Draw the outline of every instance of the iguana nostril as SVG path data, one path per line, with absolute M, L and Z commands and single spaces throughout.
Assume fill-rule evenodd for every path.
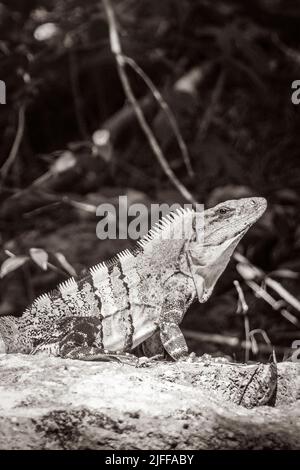
M 256 203 L 254 199 L 251 199 L 251 203 L 254 207 L 256 204 Z

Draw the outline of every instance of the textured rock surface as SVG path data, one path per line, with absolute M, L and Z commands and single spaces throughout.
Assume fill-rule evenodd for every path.
M 216 449 L 250 449 L 269 448 L 284 449 L 289 448 L 300 449 L 300 406 L 299 365 L 291 363 L 279 364 L 275 407 L 267 406 L 255 407 L 251 409 L 236 405 L 242 400 L 247 407 L 254 406 L 257 389 L 255 380 L 247 387 L 256 367 L 214 363 L 159 363 L 146 368 L 137 368 L 116 363 L 97 363 L 73 361 L 42 356 L 0 355 L 0 449 Z M 264 367 L 264 378 L 269 375 L 269 366 Z

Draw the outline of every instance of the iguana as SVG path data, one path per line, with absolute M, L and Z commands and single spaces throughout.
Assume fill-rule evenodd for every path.
M 201 212 L 188 209 L 181 209 L 165 217 L 131 250 L 125 250 L 107 262 L 102 263 L 91 268 L 88 275 L 78 280 L 72 278 L 58 286 L 54 292 L 42 295 L 27 309 L 21 318 L 5 317 L 0 318 L 0 353 L 18 352 L 35 354 L 46 350 L 49 354 L 69 358 L 91 360 L 109 352 L 118 353 L 133 352 L 140 344 L 150 355 L 156 352 L 157 335 L 164 349 L 175 361 L 188 356 L 188 347 L 179 326 L 188 308 L 197 297 L 200 303 L 207 301 L 218 279 L 226 267 L 235 248 L 247 231 L 266 210 L 265 198 L 257 197 L 228 201 Z

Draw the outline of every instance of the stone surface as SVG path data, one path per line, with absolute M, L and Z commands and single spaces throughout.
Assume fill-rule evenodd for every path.
M 292 363 L 279 363 L 277 389 L 273 402 L 274 406 L 255 406 L 258 393 L 257 382 L 248 383 L 258 365 L 242 366 L 237 364 L 201 362 L 191 363 L 158 363 L 146 368 L 139 368 L 117 363 L 102 363 L 74 361 L 42 356 L 0 355 L 0 449 L 206 449 L 291 449 L 300 449 L 300 402 L 299 365 Z M 270 367 L 265 365 L 262 377 L 268 377 Z M 238 406 L 242 396 L 243 406 Z

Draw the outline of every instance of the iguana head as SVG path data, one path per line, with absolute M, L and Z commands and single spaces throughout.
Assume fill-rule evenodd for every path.
M 246 232 L 261 216 L 264 212 L 267 206 L 267 201 L 263 198 L 257 197 L 234 200 L 231 200 L 221 203 L 214 207 L 206 210 L 204 213 L 204 238 L 203 240 L 204 246 L 221 246 L 225 241 L 232 240 L 237 236 L 241 238 Z
M 234 250 L 241 239 L 252 225 L 258 220 L 265 210 L 267 206 L 267 201 L 263 198 L 257 197 L 226 201 L 201 213 L 195 215 L 195 231 L 191 240 L 187 251 L 191 268 L 191 272 L 196 286 L 198 297 L 200 302 L 206 301 L 213 289 L 215 284 L 227 265 Z

